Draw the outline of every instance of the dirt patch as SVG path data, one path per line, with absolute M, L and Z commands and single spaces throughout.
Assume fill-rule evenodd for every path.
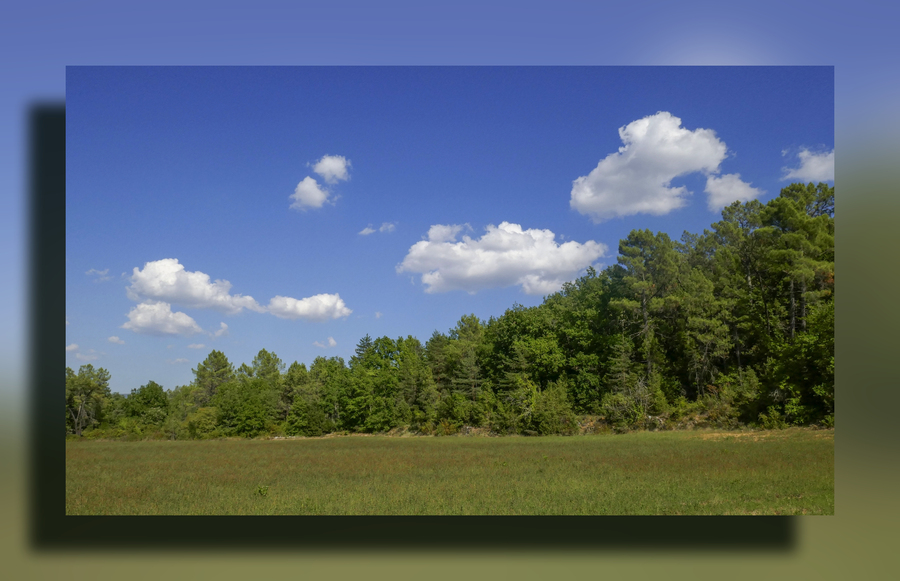
M 765 439 L 769 439 L 777 437 L 773 432 L 715 432 L 711 433 L 705 433 L 700 435 L 700 438 L 704 440 L 713 440 L 717 441 L 721 440 L 738 439 L 746 439 L 754 441 L 759 441 Z

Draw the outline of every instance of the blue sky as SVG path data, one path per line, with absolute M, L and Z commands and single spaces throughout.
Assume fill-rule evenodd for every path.
M 152 379 L 170 389 L 193 379 L 191 371 L 213 348 L 223 351 L 235 365 L 250 361 L 261 347 L 309 365 L 317 355 L 349 357 L 361 336 L 416 336 L 424 343 L 436 329 L 445 332 L 463 315 L 498 316 L 515 303 L 532 306 L 592 265 L 600 268 L 616 261 L 618 241 L 638 227 L 680 236 L 683 231 L 700 232 L 716 220 L 721 206 L 737 198 L 769 200 L 791 181 L 834 180 L 834 70 L 830 67 L 388 67 L 170 68 L 68 67 L 66 75 L 67 135 L 66 277 L 67 366 L 89 363 L 109 369 L 114 391 L 127 392 Z

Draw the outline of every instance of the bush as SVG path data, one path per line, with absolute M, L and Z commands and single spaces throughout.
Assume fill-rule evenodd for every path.
M 571 435 L 578 431 L 578 425 L 564 386 L 558 383 L 551 383 L 550 387 L 536 396 L 530 424 L 532 430 L 542 435 L 557 434 Z
M 185 427 L 190 438 L 197 439 L 205 439 L 218 436 L 217 424 L 218 420 L 218 410 L 214 407 L 203 407 L 189 414 L 185 421 Z
M 313 398 L 299 397 L 294 401 L 289 413 L 284 431 L 289 435 L 320 436 L 333 430 L 334 426 L 320 405 Z
M 778 406 L 772 405 L 767 408 L 767 412 L 759 414 L 758 419 L 760 427 L 767 429 L 782 429 L 788 427 L 781 412 L 779 411 Z

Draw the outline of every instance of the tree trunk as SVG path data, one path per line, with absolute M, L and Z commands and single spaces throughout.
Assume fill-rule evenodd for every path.
M 801 329 L 805 332 L 807 327 L 806 324 L 806 294 L 807 290 L 806 283 L 805 279 L 801 281 L 801 297 L 800 295 L 801 303 Z
M 647 303 L 646 295 L 642 292 L 642 299 L 641 303 L 643 320 L 643 331 L 647 358 L 646 363 L 647 377 L 649 378 L 652 372 L 652 365 L 651 356 L 649 348 L 646 344 L 648 340 L 649 330 L 648 320 Z
M 795 334 L 795 330 L 796 320 L 795 311 L 796 307 L 795 302 L 794 282 L 793 277 L 790 282 L 790 337 L 793 342 Z
M 756 271 L 757 277 L 759 284 L 760 291 L 760 295 L 764 310 L 766 325 L 767 334 L 771 337 L 772 333 L 771 328 L 769 312 L 765 295 L 765 287 L 762 282 L 761 276 L 759 272 L 760 271 Z

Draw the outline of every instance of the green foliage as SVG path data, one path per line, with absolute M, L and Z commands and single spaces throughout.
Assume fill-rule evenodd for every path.
M 415 337 L 362 337 L 351 359 L 317 357 L 309 367 L 295 361 L 287 370 L 279 357 L 265 349 L 236 370 L 221 351 L 214 351 L 194 370 L 195 380 L 168 393 L 153 381 L 125 395 L 109 393 L 109 372 L 84 365 L 77 373 L 66 369 L 66 434 L 137 438 L 200 438 L 283 433 L 312 436 L 333 432 L 381 433 L 399 429 L 446 435 L 470 427 L 515 434 L 563 434 L 576 432 L 575 414 L 601 417 L 617 430 L 702 426 L 734 427 L 755 424 L 773 427 L 834 424 L 834 188 L 823 184 L 791 184 L 770 202 L 736 202 L 722 210 L 722 219 L 701 234 L 684 233 L 678 243 L 665 234 L 636 229 L 620 242 L 617 263 L 598 272 L 593 267 L 536 306 L 514 305 L 500 316 L 483 321 L 473 314 L 462 316 L 447 333 L 435 332 L 424 346 Z
M 214 349 L 203 362 L 199 364 L 197 369 L 192 370 L 195 375 L 195 385 L 199 388 L 198 399 L 198 404 L 203 405 L 207 404 L 212 399 L 220 385 L 235 378 L 235 373 L 233 367 L 224 354 Z
M 327 416 L 318 399 L 312 394 L 304 394 L 295 399 L 287 418 L 286 430 L 287 435 L 320 436 L 333 430 L 334 426 Z
M 577 421 L 568 398 L 567 391 L 563 383 L 554 383 L 547 389 L 541 392 L 535 400 L 531 423 L 531 429 L 542 435 L 558 434 L 571 435 L 577 432 L 578 428 Z
M 168 415 L 169 409 L 169 399 L 163 387 L 152 380 L 145 385 L 133 390 L 126 400 L 125 409 L 127 416 L 134 418 L 147 425 L 158 427 L 164 423 Z
M 66 416 L 67 433 L 73 433 L 77 436 L 82 436 L 85 429 L 98 425 L 104 420 L 104 408 L 112 396 L 109 387 L 110 373 L 103 368 L 95 369 L 92 365 L 88 364 L 80 367 L 77 374 L 70 368 L 66 368 Z
M 218 428 L 219 412 L 217 408 L 213 407 L 202 407 L 193 412 L 188 415 L 185 421 L 185 426 L 190 438 L 197 439 L 204 439 L 217 436 L 219 432 Z
M 246 436 L 250 437 L 258 435 L 274 427 L 277 394 L 271 388 L 266 380 L 259 378 L 247 378 L 225 383 L 219 386 L 212 402 L 218 410 L 219 426 L 226 435 Z

